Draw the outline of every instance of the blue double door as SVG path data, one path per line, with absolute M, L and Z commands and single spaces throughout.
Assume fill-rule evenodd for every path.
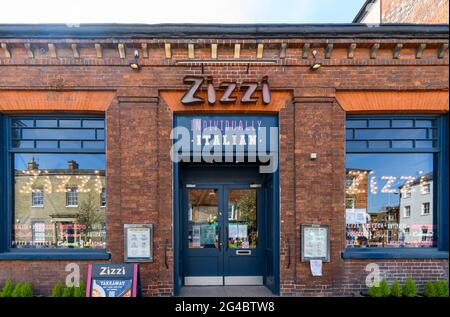
M 183 184 L 182 206 L 182 244 L 184 285 L 264 285 L 267 270 L 266 251 L 266 240 L 265 209 L 266 201 L 264 185 L 256 183 L 238 183 L 198 182 Z

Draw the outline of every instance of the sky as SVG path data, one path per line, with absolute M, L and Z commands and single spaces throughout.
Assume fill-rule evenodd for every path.
M 161 23 L 350 23 L 363 4 L 365 0 L 219 0 L 134 0 L 128 1 L 106 0 L 22 0 L 19 1 L 0 0 L 0 24 L 19 23 L 65 23 L 69 24 L 90 23 L 144 23 L 148 24 Z
M 428 153 L 411 153 L 407 154 L 346 154 L 346 168 L 351 169 L 365 169 L 373 171 L 370 177 L 374 176 L 377 183 L 378 190 L 376 194 L 372 194 L 369 190 L 368 205 L 368 211 L 373 212 L 380 211 L 386 206 L 398 206 L 400 201 L 398 194 L 381 193 L 381 189 L 386 185 L 387 181 L 380 178 L 383 176 L 395 176 L 397 180 L 389 187 L 398 190 L 399 186 L 403 185 L 405 181 L 401 180 L 401 176 L 411 176 L 417 178 L 428 173 L 433 172 L 433 155 Z M 389 164 L 385 164 L 388 160 Z

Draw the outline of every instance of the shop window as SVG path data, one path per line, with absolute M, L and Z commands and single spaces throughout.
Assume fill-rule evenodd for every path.
M 438 228 L 436 223 L 437 211 L 433 203 L 436 197 L 435 186 L 438 182 L 436 170 L 436 156 L 439 150 L 438 145 L 436 119 L 366 119 L 347 117 L 346 191 L 346 232 L 347 246 L 354 248 L 368 247 L 379 248 L 424 248 L 437 246 Z M 425 198 L 424 193 L 430 194 Z
M 9 142 L 9 148 L 11 175 L 11 205 L 10 218 L 12 222 L 10 229 L 11 242 L 9 248 L 14 249 L 106 249 L 106 217 L 105 210 L 106 200 L 105 181 L 104 119 L 96 118 L 53 118 L 39 117 L 37 118 L 10 118 L 11 138 Z

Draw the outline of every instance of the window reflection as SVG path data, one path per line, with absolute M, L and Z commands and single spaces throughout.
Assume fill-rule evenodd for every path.
M 346 165 L 346 237 L 348 246 L 355 247 L 431 247 L 436 245 L 436 229 L 433 206 L 433 154 L 347 154 Z
M 257 242 L 257 210 L 256 189 L 243 189 L 237 190 L 229 190 L 228 207 L 228 248 L 256 248 Z
M 188 235 L 189 248 L 218 248 L 219 238 L 219 218 L 218 197 L 218 193 L 217 189 L 189 189 L 188 194 L 188 204 L 189 208 L 188 213 L 189 230 Z
M 17 248 L 106 248 L 106 227 L 105 208 L 101 208 L 102 204 L 102 190 L 105 186 L 105 155 L 101 154 L 14 154 L 14 218 L 12 241 L 12 247 Z

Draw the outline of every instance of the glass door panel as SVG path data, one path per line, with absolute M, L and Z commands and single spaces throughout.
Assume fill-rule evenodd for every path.
M 218 189 L 188 189 L 188 246 L 190 249 L 207 248 L 219 248 L 220 230 L 220 218 L 218 193 Z
M 249 249 L 256 248 L 257 244 L 258 236 L 257 211 L 257 193 L 256 189 L 230 189 L 228 196 L 228 224 L 227 235 L 228 239 L 227 243 L 229 249 Z

